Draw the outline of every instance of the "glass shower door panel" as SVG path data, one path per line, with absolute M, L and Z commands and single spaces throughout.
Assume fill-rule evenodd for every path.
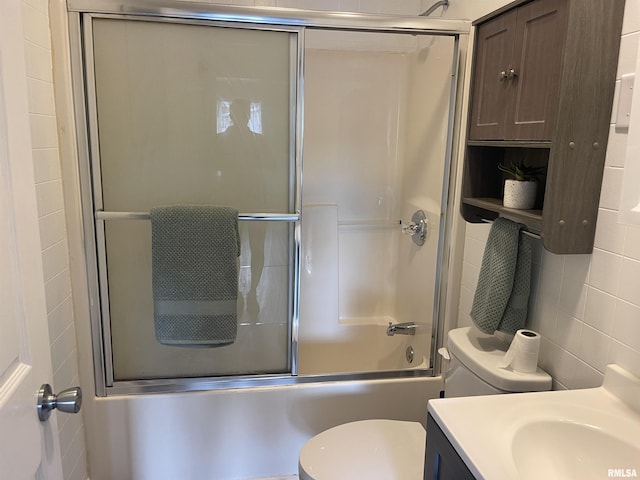
M 287 213 L 293 211 L 291 187 L 294 175 L 290 134 L 292 121 L 292 50 L 295 45 L 295 33 L 148 21 L 96 18 L 92 22 L 96 110 L 100 162 L 93 161 L 96 208 L 109 212 L 147 212 L 154 206 L 186 204 L 225 205 L 236 208 L 242 213 Z M 213 348 L 189 348 L 161 345 L 155 339 L 151 274 L 151 228 L 149 220 L 105 219 L 104 224 L 105 270 L 100 278 L 107 279 L 114 374 L 114 380 L 208 376 L 283 372 L 289 370 L 289 337 L 292 228 L 285 222 L 240 221 L 241 250 L 237 308 L 238 334 L 234 344 Z
M 381 33 L 310 31 L 305 36 L 305 116 L 303 216 L 299 344 L 299 374 L 311 374 L 427 368 L 434 321 L 433 314 L 437 291 L 437 269 L 440 224 L 447 206 L 443 202 L 454 42 L 452 38 Z M 417 210 L 424 211 L 429 221 L 429 233 L 423 246 L 417 246 L 401 232 L 401 221 L 406 224 Z M 386 335 L 388 323 L 416 323 L 414 335 Z

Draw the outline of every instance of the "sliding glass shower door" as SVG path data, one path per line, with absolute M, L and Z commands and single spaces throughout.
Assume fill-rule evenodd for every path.
M 295 249 L 293 238 L 297 181 L 295 154 L 298 33 L 294 30 L 162 21 L 157 19 L 105 18 L 85 16 L 85 54 L 91 146 L 91 173 L 102 322 L 107 368 L 107 383 L 115 381 L 290 372 L 290 348 Z M 238 335 L 233 344 L 214 348 L 188 348 L 163 345 L 157 341 L 154 329 L 150 209 L 160 205 L 226 205 L 238 209 L 241 246 L 239 288 L 237 307 Z

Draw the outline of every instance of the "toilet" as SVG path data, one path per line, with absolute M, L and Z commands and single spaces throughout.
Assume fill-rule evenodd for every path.
M 426 438 L 425 428 L 418 422 L 375 419 L 348 423 L 331 428 L 313 437 L 304 444 L 300 452 L 298 466 L 300 480 L 351 480 L 355 478 L 366 478 L 370 480 L 422 480 L 423 474 Z M 465 327 L 449 331 L 447 345 L 450 359 L 445 375 L 444 397 L 453 397 L 551 390 L 552 378 L 539 367 L 535 373 L 521 373 L 498 367 L 509 345 L 497 335 L 484 334 L 474 327 Z

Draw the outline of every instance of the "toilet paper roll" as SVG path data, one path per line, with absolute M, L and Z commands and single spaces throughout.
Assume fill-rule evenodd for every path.
M 522 373 L 533 373 L 537 370 L 537 366 L 541 340 L 541 336 L 537 333 L 533 331 L 524 329 L 519 329 L 516 333 L 509 348 L 499 366 L 503 368 L 511 367 L 514 371 Z

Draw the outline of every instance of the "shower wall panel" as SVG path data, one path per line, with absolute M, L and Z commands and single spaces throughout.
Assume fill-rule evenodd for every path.
M 397 247 L 399 224 L 399 188 L 401 169 L 401 146 L 398 142 L 403 112 L 403 89 L 406 82 L 407 65 L 403 56 L 386 52 L 307 50 L 306 55 L 305 86 L 305 133 L 304 156 L 305 179 L 303 193 L 303 204 L 333 204 L 337 206 L 339 275 L 339 318 L 342 323 L 366 323 L 391 321 L 394 315 L 395 291 L 395 251 Z M 314 293 L 302 291 L 303 296 Z

